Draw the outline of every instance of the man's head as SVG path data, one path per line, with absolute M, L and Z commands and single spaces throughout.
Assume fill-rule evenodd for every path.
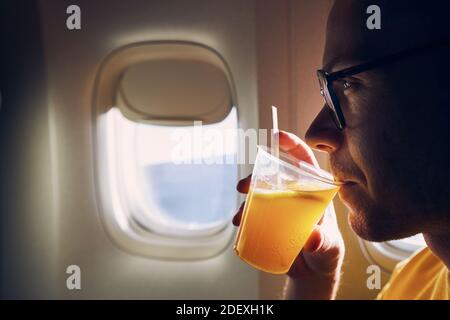
M 337 177 L 348 182 L 340 191 L 340 197 L 350 209 L 349 222 L 357 234 L 368 240 L 381 241 L 405 237 L 421 232 L 428 233 L 450 232 L 450 171 L 447 167 L 450 161 L 450 83 L 447 79 L 450 71 L 450 45 L 402 60 L 396 63 L 361 73 L 333 83 L 347 124 L 343 130 L 338 129 L 329 114 L 328 106 L 324 107 L 307 132 L 306 140 L 312 147 L 329 153 L 331 168 Z M 323 70 L 332 72 L 443 38 L 450 38 L 450 24 L 447 17 L 450 13 L 450 5 L 445 0 L 437 1 L 386 0 L 382 1 L 337 0 L 329 15 Z M 367 17 L 366 8 L 372 4 L 377 4 L 381 9 L 381 30 L 369 30 L 366 25 Z

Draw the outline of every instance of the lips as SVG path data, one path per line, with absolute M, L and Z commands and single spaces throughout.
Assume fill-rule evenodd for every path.
M 351 199 L 355 199 L 354 198 L 356 190 L 355 189 L 358 185 L 357 183 L 353 182 L 346 182 L 340 187 L 339 191 L 339 195 L 342 201 L 344 201 L 344 203 L 349 204 L 352 202 Z
M 342 188 L 346 188 L 355 187 L 353 186 L 357 185 L 357 183 L 352 181 L 346 181 L 348 182 L 344 182 L 341 187 Z
M 352 191 L 357 184 L 356 182 L 350 181 L 346 181 L 345 183 L 344 181 L 340 188 L 339 192 L 343 193 L 341 194 L 346 194 Z
M 339 190 L 339 195 L 341 199 L 346 203 L 351 203 L 354 198 L 359 191 L 355 188 L 358 188 L 359 184 L 358 180 L 354 179 L 355 174 L 350 174 L 351 171 L 345 170 L 345 167 L 340 165 L 340 163 L 336 162 L 330 162 L 331 170 L 336 181 L 338 181 L 342 184 Z
M 343 185 L 348 185 L 357 183 L 356 180 L 351 178 L 350 175 L 344 174 L 342 171 L 338 170 L 333 170 L 333 166 L 331 169 L 332 169 L 331 171 L 336 181 L 342 184 Z
M 342 184 L 339 191 L 340 195 L 344 198 L 348 198 L 354 190 L 358 183 L 353 180 L 348 179 L 347 177 L 345 178 L 341 175 L 335 175 L 335 180 L 341 183 Z
M 342 184 L 343 186 L 346 185 L 356 184 L 357 182 L 341 175 L 339 175 L 333 174 L 336 182 L 338 182 Z

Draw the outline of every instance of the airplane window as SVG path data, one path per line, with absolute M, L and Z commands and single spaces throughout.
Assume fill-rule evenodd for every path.
M 386 244 L 393 247 L 404 251 L 408 253 L 412 253 L 421 248 L 425 247 L 426 245 L 425 241 L 422 235 L 423 234 L 417 234 L 417 235 L 403 239 L 397 240 L 387 241 Z
M 159 234 L 181 236 L 195 236 L 213 234 L 228 224 L 236 208 L 237 197 L 234 187 L 238 178 L 238 169 L 236 161 L 228 161 L 237 157 L 237 140 L 229 140 L 225 144 L 223 140 L 227 131 L 237 129 L 238 124 L 236 107 L 233 107 L 227 117 L 220 122 L 204 125 L 200 128 L 192 126 L 165 126 L 134 122 L 125 118 L 118 109 L 111 109 L 110 124 L 115 132 L 115 138 L 118 174 L 122 191 L 131 217 L 138 224 L 144 228 Z M 221 148 L 211 148 L 211 146 L 224 146 Z
M 420 249 L 426 246 L 426 244 L 421 233 L 414 236 L 402 239 L 378 243 L 366 241 L 359 239 L 362 251 L 366 258 L 371 264 L 377 265 L 386 273 L 391 273 L 397 264 L 399 262 L 407 258 Z

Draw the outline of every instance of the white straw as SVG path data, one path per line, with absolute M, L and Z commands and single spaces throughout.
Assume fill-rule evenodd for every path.
M 272 107 L 272 122 L 273 126 L 272 135 L 272 146 L 274 157 L 275 155 L 278 159 L 279 157 L 279 147 L 278 130 L 279 132 L 278 126 L 278 122 L 277 107 L 273 106 Z
M 279 138 L 278 131 L 279 133 L 278 124 L 277 106 L 272 106 L 272 122 L 273 126 L 272 133 L 272 152 L 274 156 L 278 159 L 279 159 Z M 281 186 L 281 182 L 279 173 L 278 162 L 276 167 L 277 171 L 277 186 L 279 187 Z

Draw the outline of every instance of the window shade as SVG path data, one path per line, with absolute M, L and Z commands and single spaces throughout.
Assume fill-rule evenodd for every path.
M 207 123 L 215 123 L 223 120 L 230 111 L 233 105 L 232 82 L 226 67 L 222 59 L 210 49 L 196 45 L 172 43 L 174 44 L 155 44 L 147 46 L 144 59 L 130 65 L 123 70 L 116 93 L 116 104 L 128 119 L 138 122 L 148 122 L 169 125 L 182 125 L 197 120 Z

